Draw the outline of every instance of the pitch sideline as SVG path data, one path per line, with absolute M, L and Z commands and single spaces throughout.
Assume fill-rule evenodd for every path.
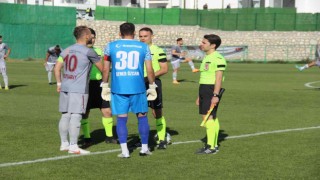
M 70 158 L 75 158 L 79 157 L 86 156 L 94 155 L 111 153 L 115 152 L 119 152 L 122 150 L 118 149 L 115 149 L 111 150 L 97 152 L 93 152 L 89 154 L 85 155 L 75 155 L 59 156 L 55 157 L 38 159 L 34 160 L 17 162 L 9 163 L 2 163 L 0 164 L 0 168 L 3 167 L 7 167 L 20 165 L 37 163 L 42 162 L 58 160 Z M 298 128 L 292 129 L 288 129 L 271 131 L 254 133 L 241 135 L 235 136 L 226 137 L 225 139 L 237 139 L 241 138 L 258 136 L 262 135 L 273 134 L 289 132 L 296 131 L 302 131 L 306 130 L 319 129 L 320 127 L 320 126 L 313 126 L 315 127 Z M 199 140 L 195 140 L 191 141 L 177 142 L 172 143 L 172 145 L 185 144 L 198 142 L 202 142 Z

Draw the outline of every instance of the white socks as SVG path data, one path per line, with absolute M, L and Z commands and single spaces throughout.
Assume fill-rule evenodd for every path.
M 125 155 L 129 155 L 129 151 L 127 145 L 127 143 L 121 143 L 120 146 L 121 146 L 122 154 Z
M 52 81 L 51 82 L 52 78 L 52 72 L 50 70 L 48 73 L 48 80 L 50 84 Z
M 142 152 L 146 152 L 150 149 L 148 149 L 148 144 L 142 144 L 141 149 Z
M 195 69 L 193 61 L 189 61 L 188 63 L 193 71 L 194 68 Z

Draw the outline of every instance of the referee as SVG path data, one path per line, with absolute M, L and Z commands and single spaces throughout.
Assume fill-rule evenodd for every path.
M 199 106 L 199 115 L 200 113 L 204 119 L 211 105 L 214 105 L 214 108 L 205 124 L 207 137 L 207 142 L 204 147 L 198 150 L 195 154 L 215 154 L 218 150 L 218 143 L 219 125 L 219 121 L 217 115 L 218 106 L 222 96 L 222 83 L 224 79 L 224 73 L 227 66 L 226 61 L 222 55 L 216 50 L 220 45 L 221 41 L 220 37 L 214 34 L 208 34 L 210 35 L 205 35 L 200 45 L 201 50 L 205 52 L 205 56 L 201 64 L 200 68 L 199 95 L 195 103 Z
M 163 106 L 162 97 L 162 84 L 160 78 L 160 77 L 168 72 L 168 68 L 166 55 L 164 51 L 159 47 L 153 44 L 152 43 L 153 33 L 152 29 L 148 27 L 145 27 L 139 30 L 139 37 L 140 41 L 148 44 L 151 52 L 152 58 L 152 63 L 153 69 L 155 73 L 155 83 L 157 86 L 156 90 L 157 92 L 157 98 L 153 101 L 149 101 L 149 106 L 152 110 L 153 115 L 156 120 L 156 127 L 158 138 L 159 139 L 157 143 L 158 145 L 158 149 L 166 149 L 168 143 L 165 138 L 166 134 L 166 121 L 164 116 L 163 115 L 162 110 Z M 146 68 L 144 73 L 146 81 L 146 89 L 150 88 L 149 87 L 149 82 L 147 81 L 146 74 Z

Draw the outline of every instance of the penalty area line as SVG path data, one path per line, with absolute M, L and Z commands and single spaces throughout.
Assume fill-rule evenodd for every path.
M 17 162 L 7 163 L 2 163 L 0 164 L 0 168 L 3 167 L 7 167 L 20 165 L 37 163 L 41 162 L 54 161 L 64 159 L 72 158 L 76 158 L 84 156 L 96 155 L 101 154 L 106 154 L 110 153 L 119 152 L 122 150 L 120 149 L 112 149 L 114 150 L 101 151 L 97 152 L 93 152 L 89 154 L 85 155 L 70 155 L 53 157 L 49 158 L 45 158 L 33 160 Z M 315 127 L 298 128 L 292 129 L 276 130 L 274 131 L 260 132 L 248 134 L 233 136 L 226 137 L 225 139 L 236 139 L 250 137 L 265 135 L 271 134 L 275 134 L 289 132 L 298 131 L 302 131 L 315 129 L 319 129 L 320 127 L 320 126 L 313 126 Z M 200 140 L 192 140 L 194 141 L 190 141 L 176 142 L 172 143 L 172 145 L 185 144 L 200 142 L 202 141 Z

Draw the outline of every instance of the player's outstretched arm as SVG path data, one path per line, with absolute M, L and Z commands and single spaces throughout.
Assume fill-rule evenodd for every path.
M 100 70 L 98 71 L 103 72 L 103 67 L 104 69 L 103 64 L 103 62 L 101 61 L 97 62 L 96 61 L 95 66 Z

